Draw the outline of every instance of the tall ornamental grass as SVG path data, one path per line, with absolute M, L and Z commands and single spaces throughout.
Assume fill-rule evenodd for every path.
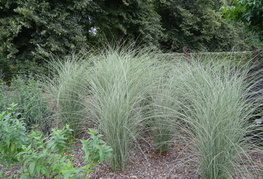
M 205 64 L 191 59 L 191 62 L 181 62 L 176 65 L 173 72 L 174 76 L 174 81 L 172 85 L 177 94 L 174 98 L 174 102 L 178 104 L 176 108 L 171 107 L 175 114 L 180 117 L 181 122 L 192 138 L 200 167 L 200 173 L 204 179 L 227 179 L 231 178 L 236 174 L 246 177 L 247 171 L 245 165 L 241 167 L 240 163 L 245 157 L 247 161 L 252 162 L 248 154 L 250 150 L 251 142 L 247 134 L 253 130 L 253 124 L 248 122 L 253 116 L 260 105 L 257 101 L 262 98 L 262 93 L 255 98 L 252 97 L 252 88 L 258 82 L 248 77 L 249 67 L 234 67 L 230 65 L 217 62 L 212 62 Z
M 86 58 L 85 56 L 81 56 L 74 53 L 64 58 L 54 58 L 51 60 L 49 65 L 50 67 L 51 76 L 49 80 L 47 80 L 47 88 L 52 97 L 55 101 L 58 114 L 58 121 L 56 121 L 58 126 L 62 127 L 68 124 L 73 131 L 76 137 L 82 130 L 82 123 L 84 118 L 85 104 L 85 96 L 87 92 L 88 85 L 87 84 L 87 69 L 85 60 Z
M 153 91 L 151 97 L 150 109 L 148 116 L 151 118 L 147 120 L 147 124 L 149 125 L 150 133 L 154 141 L 154 144 L 156 152 L 161 153 L 167 153 L 169 150 L 169 146 L 172 142 L 173 137 L 176 133 L 176 125 L 178 118 L 178 116 L 174 115 L 169 108 L 178 109 L 178 103 L 175 103 L 173 100 L 177 98 L 176 90 L 173 89 L 171 84 L 174 80 L 173 76 L 165 75 L 159 83 L 159 84 Z M 169 74 L 169 71 L 166 72 Z
M 157 59 L 156 55 L 147 51 L 140 51 L 125 49 L 110 49 L 101 54 L 94 56 L 95 62 L 94 67 L 91 73 L 91 90 L 95 100 L 92 102 L 100 128 L 104 135 L 107 144 L 112 147 L 113 151 L 110 163 L 111 168 L 115 170 L 122 170 L 126 168 L 128 158 L 134 140 L 136 140 L 142 128 L 143 121 L 146 118 L 141 113 L 146 106 L 140 105 L 147 95 L 156 84 L 158 78 L 162 76 L 163 70 L 162 66 Z

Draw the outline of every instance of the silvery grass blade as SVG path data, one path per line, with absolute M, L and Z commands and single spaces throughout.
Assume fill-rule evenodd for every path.
M 186 62 L 179 62 L 175 68 L 174 73 L 174 90 L 177 91 L 177 95 L 174 99 L 181 107 L 172 109 L 176 115 L 178 115 L 182 123 L 186 124 L 186 129 L 191 136 L 195 146 L 194 146 L 200 165 L 200 172 L 203 177 L 208 179 L 215 178 L 232 178 L 236 173 L 240 172 L 240 167 L 239 162 L 242 156 L 246 156 L 250 162 L 248 157 L 249 149 L 249 143 L 244 139 L 246 135 L 251 129 L 251 125 L 248 121 L 260 104 L 255 102 L 247 97 L 249 91 L 247 90 L 251 83 L 247 79 L 249 66 L 241 68 L 236 68 L 228 64 L 217 62 L 210 62 L 205 64 L 198 61 L 192 60 L 190 63 Z M 244 171 L 242 174 L 245 175 Z
M 82 130 L 82 120 L 84 119 L 84 115 L 85 105 L 84 100 L 87 93 L 87 89 L 88 85 L 87 80 L 87 67 L 85 61 L 87 57 L 78 55 L 74 53 L 70 55 L 63 58 L 54 57 L 49 61 L 49 65 L 51 74 L 51 77 L 48 79 L 46 84 L 48 91 L 52 96 L 55 102 L 56 106 L 56 110 L 58 114 L 58 120 L 54 122 L 57 123 L 61 128 L 67 124 L 74 130 L 74 135 L 77 136 Z
M 114 170 L 121 170 L 125 169 L 131 148 L 134 140 L 136 140 L 142 128 L 144 117 L 141 115 L 143 106 L 140 105 L 147 95 L 156 84 L 156 79 L 162 76 L 163 70 L 158 60 L 154 54 L 153 55 L 147 51 L 125 49 L 120 49 L 108 49 L 101 54 L 94 57 L 94 67 L 91 73 L 91 79 L 90 83 L 93 97 L 94 95 L 93 108 L 95 111 L 99 126 L 105 137 L 105 142 L 113 148 L 113 154 L 110 162 L 111 166 Z

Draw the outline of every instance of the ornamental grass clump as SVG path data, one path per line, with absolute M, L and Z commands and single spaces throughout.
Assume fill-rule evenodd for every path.
M 180 117 L 182 124 L 191 136 L 197 156 L 200 167 L 200 173 L 204 179 L 228 179 L 234 177 L 236 174 L 246 178 L 248 171 L 245 165 L 241 166 L 239 161 L 244 161 L 244 157 L 250 164 L 254 162 L 249 157 L 251 142 L 247 134 L 253 129 L 253 124 L 248 122 L 253 116 L 255 111 L 261 104 L 257 102 L 262 97 L 262 89 L 261 95 L 256 98 L 251 98 L 251 89 L 257 82 L 248 77 L 249 66 L 244 67 L 232 67 L 231 65 L 217 62 L 211 62 L 206 64 L 193 60 L 190 62 L 181 62 L 176 65 L 174 71 L 174 79 L 173 88 L 178 92 L 174 99 L 181 107 L 173 109 L 176 115 Z
M 176 97 L 176 90 L 171 89 L 171 83 L 173 83 L 173 77 L 168 75 L 167 75 L 163 77 L 163 78 L 159 83 L 159 84 L 154 90 L 151 94 L 152 94 L 150 104 L 150 108 L 149 115 L 150 119 L 148 120 L 147 121 L 151 135 L 154 141 L 154 145 L 156 152 L 164 154 L 168 152 L 169 150 L 169 146 L 172 142 L 172 139 L 176 133 L 175 130 L 176 130 L 176 126 L 177 120 L 176 115 L 173 114 L 169 108 L 178 109 L 177 103 L 173 101 Z
M 110 162 L 111 168 L 115 170 L 121 170 L 125 169 L 131 148 L 134 140 L 136 140 L 142 127 L 143 121 L 145 119 L 141 113 L 146 106 L 139 105 L 155 85 L 157 80 L 161 75 L 162 68 L 157 59 L 154 53 L 149 53 L 149 51 L 140 51 L 124 49 L 111 49 L 106 51 L 100 55 L 96 55 L 94 67 L 91 73 L 91 90 L 94 97 L 92 103 L 99 126 L 105 137 L 105 141 L 113 150 Z
M 57 59 L 55 58 L 50 61 L 50 67 L 51 77 L 48 81 L 47 86 L 48 90 L 51 94 L 55 101 L 58 114 L 58 120 L 57 122 L 58 126 L 62 127 L 68 124 L 73 131 L 74 135 L 77 136 L 82 130 L 82 119 L 84 119 L 85 103 L 84 99 L 87 92 L 87 80 L 86 73 L 87 75 L 86 66 L 86 62 L 84 62 L 85 56 L 81 56 L 77 54 L 73 54 L 61 59 Z

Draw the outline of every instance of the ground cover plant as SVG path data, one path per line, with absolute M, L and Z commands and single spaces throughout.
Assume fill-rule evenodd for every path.
M 81 141 L 85 155 L 84 159 L 87 164 L 81 167 L 75 167 L 75 166 L 72 156 L 72 147 L 73 143 L 72 132 L 73 130 L 67 125 L 61 129 L 54 128 L 49 136 L 45 136 L 37 129 L 32 130 L 28 133 L 25 127 L 25 123 L 17 118 L 17 113 L 14 112 L 17 105 L 13 104 L 8 109 L 0 114 L 0 143 L 1 163 L 11 167 L 11 165 L 20 162 L 22 168 L 17 172 L 20 174 L 20 178 L 33 178 L 37 176 L 43 176 L 49 178 L 80 178 L 82 177 L 87 178 L 89 173 L 92 171 L 90 167 L 95 167 L 98 163 L 103 161 L 110 157 L 112 149 L 108 146 L 105 143 L 101 138 L 102 136 L 94 129 L 90 129 L 88 132 L 90 139 L 82 139 Z
M 6 110 L 0 113 L 0 155 L 1 163 L 5 165 L 9 165 L 13 163 L 18 162 L 18 157 L 16 156 L 20 151 L 21 153 L 23 145 L 29 144 L 28 143 L 28 139 L 26 135 L 26 129 L 24 124 L 21 120 L 17 119 L 19 113 L 15 113 L 16 105 L 13 103 Z

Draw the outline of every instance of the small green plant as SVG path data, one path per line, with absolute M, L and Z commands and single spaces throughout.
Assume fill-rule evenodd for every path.
M 69 125 L 66 125 L 62 130 L 58 129 L 52 129 L 52 132 L 49 137 L 47 144 L 47 148 L 51 150 L 51 151 L 55 151 L 60 154 L 63 154 L 69 152 L 70 148 L 68 147 L 71 146 L 72 142 L 72 136 L 73 130 L 69 128 Z
M 39 174 L 48 178 L 60 179 L 62 177 L 66 179 L 77 178 L 81 176 L 87 177 L 87 174 L 91 172 L 90 168 L 110 157 L 112 149 L 108 146 L 99 138 L 103 137 L 95 130 L 89 129 L 90 138 L 87 140 L 81 140 L 85 154 L 84 159 L 88 164 L 80 168 L 76 168 L 72 156 L 73 152 L 72 145 L 73 140 L 71 140 L 73 130 L 67 125 L 61 129 L 53 129 L 50 135 L 46 137 L 37 129 L 32 129 L 28 135 L 23 118 L 18 119 L 17 117 L 21 114 L 15 112 L 18 105 L 13 104 L 12 103 L 8 109 L 0 114 L 0 156 L 1 164 L 5 164 L 9 165 L 20 161 L 22 165 L 20 172 L 21 174 L 21 178 L 33 178 Z
M 80 140 L 83 146 L 82 148 L 85 154 L 84 159 L 87 163 L 87 164 L 79 168 L 75 167 L 75 164 L 72 155 L 73 153 L 72 144 L 70 140 L 73 131 L 67 124 L 64 128 L 60 129 L 53 129 L 51 134 L 47 137 L 44 137 L 40 131 L 36 129 L 31 131 L 28 136 L 31 142 L 30 145 L 23 146 L 22 151 L 17 154 L 18 158 L 22 161 L 22 167 L 20 171 L 22 177 L 34 177 L 38 175 L 44 176 L 48 178 L 60 179 L 62 177 L 66 179 L 78 178 L 82 177 L 87 178 L 89 173 L 92 171 L 91 168 L 96 166 L 100 162 L 104 161 L 111 156 L 112 149 L 108 146 L 100 139 L 102 136 L 96 130 L 92 129 L 89 130 L 90 138 L 87 140 Z
M 53 129 L 52 133 L 50 134 L 49 138 L 44 138 L 42 134 L 37 130 L 32 130 L 29 136 L 32 141 L 30 145 L 23 147 L 23 151 L 18 154 L 18 156 L 21 160 L 23 162 L 23 166 L 21 172 L 25 175 L 32 177 L 36 175 L 43 175 L 49 178 L 57 178 L 57 179 L 62 177 L 67 178 L 71 178 L 79 174 L 81 170 L 80 168 L 75 168 L 73 160 L 71 156 L 71 150 L 68 144 L 68 134 L 73 131 L 68 127 L 70 126 L 66 126 L 62 129 Z
M 18 161 L 17 154 L 22 151 L 24 145 L 28 144 L 28 138 L 26 133 L 26 129 L 22 119 L 18 119 L 18 115 L 20 115 L 21 114 L 15 112 L 17 108 L 16 104 L 12 103 L 7 109 L 7 110 L 1 113 L 0 114 L 0 159 L 3 163 L 10 164 L 14 163 Z
M 86 175 L 92 171 L 90 168 L 94 167 L 100 162 L 102 162 L 111 157 L 112 148 L 111 147 L 106 145 L 106 144 L 103 140 L 99 139 L 104 136 L 100 134 L 98 134 L 98 131 L 94 129 L 89 129 L 88 133 L 90 136 L 91 137 L 87 140 L 81 140 L 82 146 L 83 144 L 82 150 L 83 150 L 85 154 L 84 158 L 87 163 L 83 168 Z

